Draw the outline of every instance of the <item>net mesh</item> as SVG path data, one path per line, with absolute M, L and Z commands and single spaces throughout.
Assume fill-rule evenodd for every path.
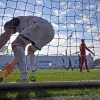
M 79 51 L 80 40 L 83 39 L 81 38 L 85 39 L 86 45 L 94 52 L 96 56 L 94 57 L 99 57 L 100 55 L 100 44 L 99 46 L 100 40 L 100 16 L 100 1 L 98 0 L 0 0 L 0 34 L 2 34 L 4 32 L 3 27 L 6 21 L 7 21 L 16 16 L 26 16 L 30 15 L 39 16 L 44 18 L 48 20 L 53 26 L 55 30 L 55 36 L 53 40 L 49 44 L 42 48 L 42 50 L 35 53 L 38 55 L 63 55 L 67 54 L 68 55 L 77 54 Z M 12 54 L 11 45 L 12 41 L 15 39 L 18 34 L 17 32 L 15 35 L 13 35 L 6 45 L 1 49 L 1 51 L 3 54 L 7 54 L 11 55 Z

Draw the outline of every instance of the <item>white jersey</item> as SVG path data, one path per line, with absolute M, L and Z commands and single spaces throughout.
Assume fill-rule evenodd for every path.
M 18 16 L 20 17 L 16 17 L 20 20 L 20 23 L 16 30 L 18 32 L 26 37 L 35 43 L 37 47 L 41 49 L 41 47 L 42 47 L 48 43 L 53 39 L 54 35 L 54 31 L 52 25 L 46 20 L 40 17 L 32 16 Z

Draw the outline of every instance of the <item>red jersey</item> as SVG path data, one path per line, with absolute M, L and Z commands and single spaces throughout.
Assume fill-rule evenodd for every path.
M 83 42 L 80 46 L 80 54 L 81 56 L 85 56 L 86 54 L 86 49 L 85 51 L 86 47 L 86 46 Z

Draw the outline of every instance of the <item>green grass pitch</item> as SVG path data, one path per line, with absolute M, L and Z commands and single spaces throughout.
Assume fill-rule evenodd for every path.
M 40 69 L 38 70 L 37 71 L 33 73 L 37 81 L 67 81 L 82 80 L 100 80 L 100 69 L 91 69 L 90 72 L 87 72 L 85 69 L 84 72 L 80 72 L 79 69 L 75 69 L 72 71 L 73 70 L 58 69 Z M 19 71 L 13 71 L 15 72 L 11 72 L 13 73 L 9 75 L 5 80 L 9 82 L 10 80 L 10 82 L 14 82 L 18 80 L 20 78 L 20 74 Z M 32 75 L 32 73 L 30 72 L 28 72 L 28 78 L 29 82 Z
M 46 91 L 39 92 L 38 90 L 38 92 L 34 92 L 34 91 L 29 94 L 27 93 L 29 92 L 25 92 L 25 96 L 24 94 L 23 96 L 24 93 L 20 93 L 16 92 L 14 93 L 10 93 L 10 90 L 9 93 L 7 93 L 1 91 L 0 94 L 1 94 L 0 97 L 4 97 L 11 98 L 15 100 L 17 100 L 14 98 L 18 98 L 18 94 L 20 99 L 21 95 L 23 99 L 24 98 L 28 98 L 26 97 L 30 98 L 30 97 L 34 98 L 38 97 L 40 98 L 39 100 L 53 100 L 54 97 L 57 100 L 100 100 L 100 89 L 94 88 L 90 89 L 84 88 L 86 89 L 63 89 L 55 90 L 57 89 L 52 90 L 50 89 Z M 34 71 L 34 75 L 36 79 L 36 81 L 63 81 L 67 81 L 84 80 L 100 80 L 100 70 L 98 69 L 90 69 L 90 72 L 86 72 L 86 69 L 84 72 L 80 72 L 79 69 L 75 69 L 72 71 L 73 70 L 57 69 L 40 69 L 35 72 Z M 12 72 L 13 73 L 9 75 L 4 81 L 9 82 L 17 82 L 19 80 L 20 76 L 20 74 L 18 70 L 16 70 Z M 31 72 L 28 72 L 28 80 L 30 81 L 32 74 Z M 43 97 L 47 97 L 47 99 L 46 99 Z M 38 99 L 35 99 L 33 100 L 37 100 Z M 6 97 L 5 95 L 6 94 Z

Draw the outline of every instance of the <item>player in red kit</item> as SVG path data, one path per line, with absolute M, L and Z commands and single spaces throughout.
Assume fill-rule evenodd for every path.
M 80 52 L 80 72 L 84 71 L 83 70 L 83 65 L 85 62 L 85 66 L 88 73 L 89 71 L 89 69 L 87 63 L 86 54 L 86 50 L 87 50 L 93 54 L 94 56 L 94 54 L 86 45 L 84 39 L 81 39 Z

